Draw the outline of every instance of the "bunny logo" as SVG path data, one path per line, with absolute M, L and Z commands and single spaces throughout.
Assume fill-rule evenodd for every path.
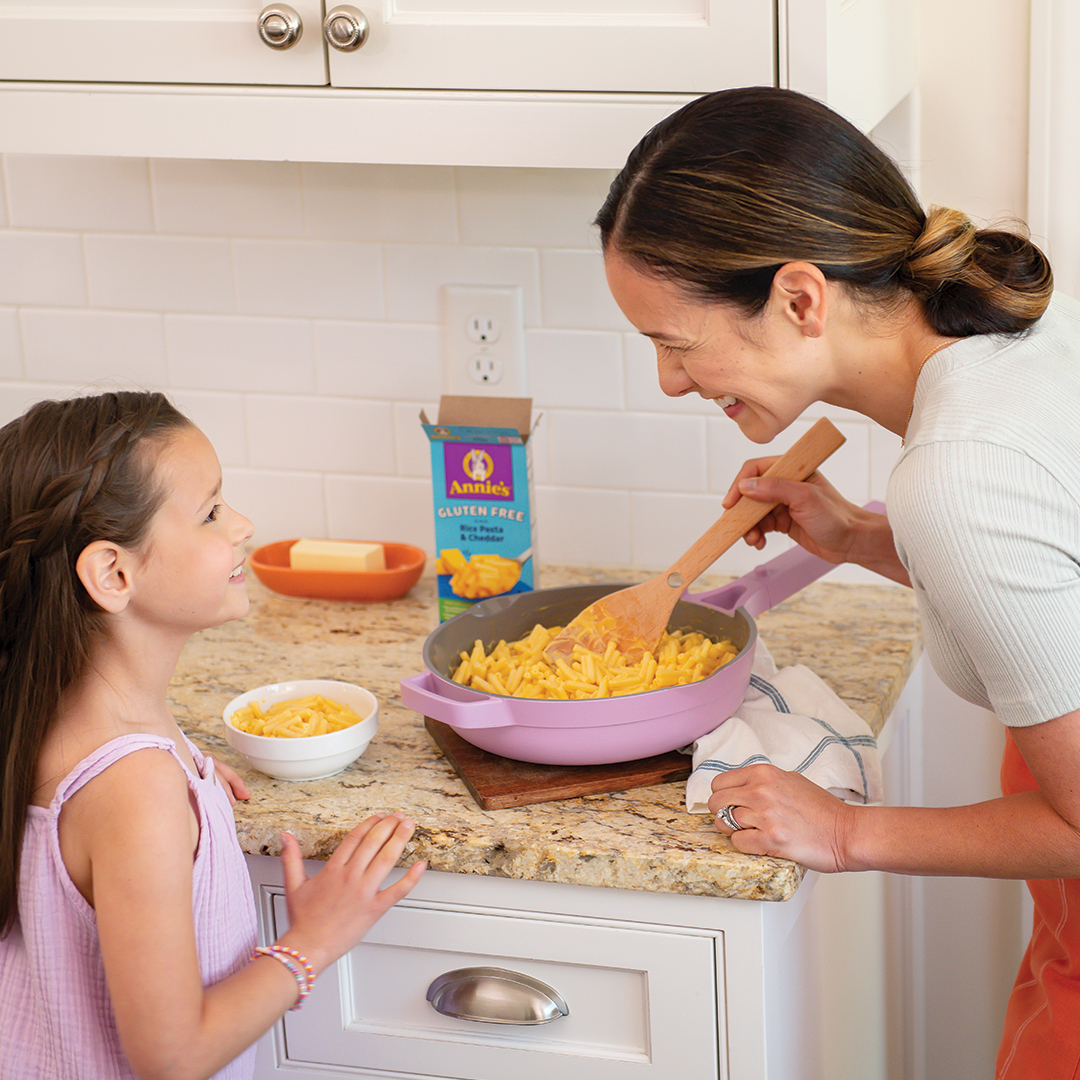
M 481 483 L 487 480 L 494 470 L 494 465 L 489 454 L 479 447 L 474 447 L 469 449 L 463 461 L 463 467 L 466 474 L 472 481 Z
M 513 500 L 513 465 L 509 446 L 475 444 L 468 446 L 455 446 L 447 444 L 445 464 L 446 494 L 448 498 L 457 499 L 461 498 Z

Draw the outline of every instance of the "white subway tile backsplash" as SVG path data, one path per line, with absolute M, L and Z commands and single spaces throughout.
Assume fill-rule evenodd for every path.
M 21 313 L 22 335 L 27 377 L 44 381 L 80 383 L 89 377 L 133 386 L 158 388 L 168 385 L 163 320 L 160 314 L 71 309 L 26 308 Z
M 344 398 L 251 394 L 245 400 L 250 461 L 257 468 L 288 469 L 382 475 L 395 474 L 396 468 L 392 404 Z
M 442 345 L 440 328 L 429 325 L 346 321 L 315 321 L 314 328 L 316 385 L 318 393 L 391 400 L 438 395 L 442 384 Z
M 721 513 L 720 500 L 743 459 L 783 450 L 819 415 L 829 415 L 849 438 L 824 471 L 844 494 L 856 501 L 882 497 L 899 441 L 846 410 L 817 406 L 768 448 L 751 444 L 714 405 L 695 396 L 669 399 L 658 388 L 654 347 L 628 324 L 609 295 L 592 223 L 612 173 L 587 171 L 18 157 L 4 156 L 0 200 L 0 424 L 40 399 L 118 385 L 163 387 L 214 443 L 225 471 L 225 498 L 255 522 L 257 543 L 305 535 L 408 541 L 434 552 L 429 447 L 418 420 L 421 407 L 434 420 L 442 387 L 442 285 L 519 285 L 523 291 L 529 388 L 539 422 L 531 436 L 541 562 L 663 569 Z M 767 557 L 739 543 L 713 572 L 741 574 Z M 773 538 L 769 557 L 790 542 Z M 833 580 L 861 573 L 844 567 Z
M 901 453 L 901 439 L 890 431 L 872 423 L 869 427 L 869 459 L 870 497 L 875 500 L 885 501 L 888 482 L 892 470 Z
M 697 492 L 706 491 L 706 429 L 704 419 L 696 416 L 678 417 L 656 415 L 554 410 L 546 414 L 551 464 L 550 482 L 557 485 L 639 490 Z
M 0 382 L 0 427 L 18 417 L 37 401 L 48 399 L 64 399 L 83 390 L 71 386 L 23 381 L 16 382 Z
M 543 586 L 543 565 L 632 566 L 630 517 L 630 495 L 626 490 L 616 491 L 539 486 L 536 491 L 540 580 Z
M 525 338 L 529 391 L 537 408 L 620 409 L 623 405 L 623 376 L 621 339 L 618 334 L 601 332 L 550 330 L 529 330 Z
M 303 202 L 299 180 L 299 164 L 291 162 L 162 159 L 151 162 L 151 171 L 157 231 L 161 233 L 198 236 L 255 237 L 302 237 L 304 233 Z
M 631 528 L 633 564 L 659 572 L 672 565 L 723 513 L 720 497 L 715 495 L 698 495 L 670 492 L 634 492 L 631 496 Z M 713 564 L 705 573 L 741 575 L 763 560 L 757 552 L 740 541 Z M 777 549 L 769 554 L 778 554 L 784 548 L 773 545 Z M 701 591 L 699 586 L 692 591 Z
M 327 536 L 325 491 L 321 473 L 290 472 L 286 471 L 230 468 L 223 468 L 223 492 L 229 505 L 252 520 L 255 528 L 252 542 L 255 546 L 286 539 Z
M 18 308 L 10 307 L 0 307 L 0 379 L 14 380 L 25 378 L 23 351 Z
M 457 172 L 462 244 L 510 247 L 543 247 L 599 249 L 598 233 L 591 224 L 605 197 L 614 174 L 611 170 L 472 168 L 460 167 Z
M 608 291 L 602 259 L 598 252 L 567 250 L 542 250 L 540 254 L 541 284 L 545 325 L 575 329 L 626 331 L 630 326 Z
M 434 421 L 438 411 L 438 399 L 422 401 L 407 401 L 395 403 L 393 408 L 398 475 L 431 480 L 431 455 L 430 442 L 421 425 L 420 414 L 422 409 L 429 420 Z
M 387 478 L 331 475 L 326 478 L 328 538 L 409 543 L 422 548 L 430 554 L 434 553 L 434 520 L 431 482 L 409 478 Z
M 154 223 L 148 167 L 145 159 L 95 157 L 91 156 L 9 155 L 6 159 L 7 188 L 11 227 L 18 228 L 149 233 L 153 231 Z
M 86 270 L 90 306 L 97 308 L 169 312 L 229 313 L 236 310 L 229 242 L 223 239 L 107 234 L 94 234 L 85 236 Z
M 311 322 L 305 320 L 219 316 L 169 315 L 164 319 L 171 386 L 195 389 L 295 393 L 309 393 L 315 390 L 315 380 Z
M 446 284 L 479 285 L 516 285 L 522 287 L 525 326 L 541 326 L 539 291 L 539 269 L 537 252 L 529 249 L 506 249 L 457 245 L 387 245 L 384 252 L 387 306 L 386 316 L 390 321 L 435 324 L 441 323 L 441 287 Z
M 242 468 L 249 465 L 243 395 L 238 394 L 218 393 L 188 390 L 171 390 L 166 393 L 170 399 L 207 437 L 214 447 L 223 470 L 232 467 Z
M 0 233 L 0 303 L 33 306 L 85 307 L 87 303 L 87 281 L 82 240 L 75 234 L 10 230 Z
M 245 314 L 371 320 L 385 317 L 380 249 L 378 245 L 335 241 L 272 241 L 240 239 L 232 242 L 235 267 L 238 310 Z
M 303 163 L 301 172 L 305 209 L 305 232 L 310 238 L 396 243 L 453 244 L 459 241 L 453 169 L 449 167 L 331 163 Z

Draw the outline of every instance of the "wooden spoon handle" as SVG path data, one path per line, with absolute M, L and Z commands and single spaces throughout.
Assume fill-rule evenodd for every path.
M 778 505 L 741 497 L 739 501 L 724 513 L 667 571 L 667 576 L 678 574 L 682 579 L 681 589 L 688 586 L 753 526 Z M 773 464 L 762 476 L 800 481 L 804 480 L 847 440 L 828 419 L 822 418 Z

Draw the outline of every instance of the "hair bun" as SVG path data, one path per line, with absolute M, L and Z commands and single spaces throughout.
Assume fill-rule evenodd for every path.
M 930 206 L 922 232 L 916 240 L 906 261 L 906 267 L 913 285 L 932 288 L 943 283 L 964 278 L 975 254 L 978 230 L 967 214 L 955 209 L 938 206 Z

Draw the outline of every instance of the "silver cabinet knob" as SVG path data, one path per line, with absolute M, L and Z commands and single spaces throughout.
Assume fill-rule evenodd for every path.
M 340 51 L 347 52 L 355 51 L 364 45 L 369 35 L 369 22 L 362 11 L 350 5 L 339 5 L 328 12 L 323 23 L 324 38 L 330 46 Z
M 545 982 L 523 973 L 496 967 L 469 967 L 446 972 L 435 979 L 428 988 L 427 999 L 437 1012 L 459 1019 L 499 1024 L 522 1025 L 545 1024 L 570 1013 L 562 996 Z
M 295 9 L 286 4 L 273 4 L 264 8 L 260 13 L 258 20 L 258 31 L 263 42 L 273 48 L 281 50 L 289 49 L 299 41 L 303 28 L 301 17 Z

